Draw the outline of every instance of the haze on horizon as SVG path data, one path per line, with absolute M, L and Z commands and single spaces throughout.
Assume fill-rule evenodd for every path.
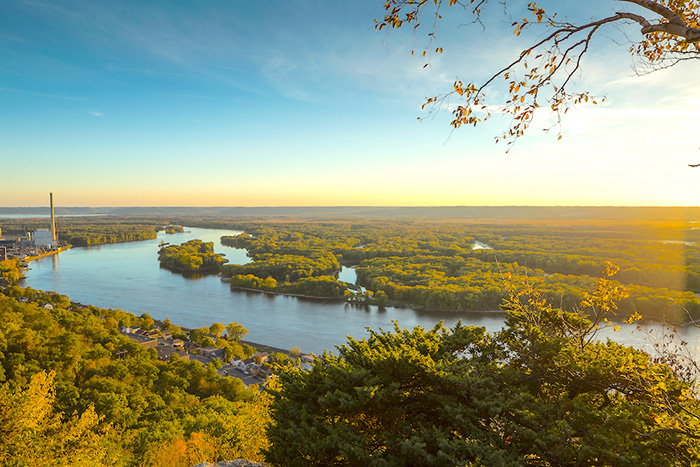
M 108 3 L 68 0 L 56 4 L 40 0 L 9 0 L 0 4 L 0 153 L 3 177 L 0 186 L 0 206 L 46 206 L 49 190 L 61 206 L 592 206 L 695 206 L 700 204 L 700 170 L 687 167 L 700 161 L 700 113 L 699 63 L 690 62 L 643 77 L 634 76 L 627 47 L 601 37 L 584 65 L 580 83 L 608 99 L 603 106 L 581 106 L 564 120 L 562 141 L 535 128 L 508 153 L 492 139 L 504 122 L 495 120 L 483 127 L 450 132 L 448 110 L 418 122 L 425 96 L 445 91 L 457 76 L 463 79 L 489 74 L 503 66 L 523 44 L 513 39 L 508 21 L 491 23 L 485 33 L 458 27 L 458 20 L 443 24 L 438 34 L 445 53 L 432 59 L 430 68 L 409 54 L 410 47 L 424 45 L 407 31 L 374 32 L 373 19 L 382 16 L 381 1 L 355 2 L 234 2 L 215 0 L 206 3 L 115 0 Z M 586 5 L 603 11 L 620 7 L 609 0 L 593 0 Z

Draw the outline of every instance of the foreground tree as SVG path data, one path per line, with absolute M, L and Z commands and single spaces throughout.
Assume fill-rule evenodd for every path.
M 281 465 L 436 465 L 521 465 L 544 466 L 585 465 L 693 465 L 700 461 L 698 403 L 693 382 L 634 348 L 595 339 L 596 329 L 606 324 L 606 315 L 614 310 L 613 302 L 621 292 L 604 278 L 594 293 L 585 298 L 579 311 L 569 312 L 547 305 L 535 290 L 528 288 L 513 294 L 503 307 L 508 313 L 504 330 L 491 336 L 479 327 L 463 327 L 404 330 L 397 326 L 393 332 L 370 332 L 370 337 L 359 341 L 352 339 L 339 349 L 339 356 L 325 355 L 309 372 L 290 368 L 281 373 L 275 389 L 268 461 Z
M 496 141 L 505 140 L 510 146 L 531 125 L 536 109 L 548 106 L 556 117 L 556 123 L 550 128 L 559 127 L 563 113 L 578 103 L 598 101 L 586 90 L 571 89 L 575 75 L 580 71 L 584 55 L 588 52 L 593 38 L 604 34 L 612 27 L 622 28 L 630 41 L 629 50 L 638 63 L 638 71 L 644 73 L 675 65 L 682 61 L 700 58 L 700 4 L 694 0 L 610 0 L 611 6 L 623 8 L 632 4 L 635 11 L 611 11 L 609 15 L 589 16 L 580 21 L 571 21 L 559 14 L 566 6 L 560 2 L 542 2 L 550 5 L 543 7 L 534 2 L 527 4 L 488 0 L 384 0 L 386 14 L 382 20 L 375 20 L 377 29 L 399 28 L 410 25 L 418 32 L 424 19 L 428 24 L 428 44 L 422 52 L 424 58 L 443 51 L 438 40 L 437 27 L 444 14 L 463 14 L 466 23 L 484 25 L 483 19 L 493 11 L 520 19 L 511 23 L 516 36 L 537 28 L 536 34 L 524 34 L 529 42 L 518 56 L 481 82 L 456 80 L 451 91 L 428 98 L 425 104 L 434 109 L 452 98 L 459 98 L 459 104 L 454 109 L 451 125 L 456 129 L 464 125 L 477 125 L 494 115 L 504 113 L 512 117 L 509 127 Z M 491 94 L 498 96 L 504 93 L 507 99 L 496 102 L 488 98 Z M 445 11 L 448 7 L 461 8 L 461 11 Z
M 107 433 L 108 427 L 100 426 L 100 418 L 91 407 L 81 414 L 75 414 L 70 418 L 62 416 L 55 411 L 55 393 L 54 373 L 42 373 L 34 374 L 26 388 L 11 389 L 8 383 L 0 384 L 0 465 L 22 466 L 26 465 L 49 466 L 75 466 L 120 465 L 118 460 L 106 458 L 112 444 Z

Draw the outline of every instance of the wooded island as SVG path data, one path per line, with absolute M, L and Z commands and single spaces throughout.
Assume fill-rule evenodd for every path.
M 161 266 L 180 272 L 217 273 L 220 271 L 222 265 L 229 261 L 222 256 L 222 255 L 214 253 L 213 242 L 204 242 L 198 239 L 194 239 L 179 245 L 171 245 L 163 247 L 158 251 L 158 256 Z

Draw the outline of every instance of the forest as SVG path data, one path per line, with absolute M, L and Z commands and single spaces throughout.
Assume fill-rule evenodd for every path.
M 400 305 L 448 311 L 497 310 L 507 294 L 508 283 L 536 281 L 547 300 L 567 306 L 575 305 L 611 262 L 620 268 L 614 279 L 625 286 L 629 295 L 620 302 L 620 319 L 638 311 L 644 318 L 679 323 L 700 318 L 700 246 L 700 231 L 696 226 L 698 210 L 643 208 L 532 208 L 519 211 L 505 208 L 463 209 L 474 217 L 462 219 L 415 217 L 316 217 L 234 218 L 183 216 L 159 217 L 128 217 L 108 216 L 60 218 L 58 224 L 59 238 L 69 239 L 75 246 L 153 238 L 158 230 L 177 231 L 183 225 L 241 230 L 243 235 L 221 238 L 224 245 L 247 249 L 251 262 L 242 266 L 216 260 L 204 268 L 210 272 L 222 271 L 234 287 L 289 294 L 323 297 L 379 305 Z M 46 219 L 8 219 L 1 220 L 5 235 L 46 227 Z M 200 261 L 189 253 L 183 262 L 169 256 L 165 263 L 184 271 L 193 271 Z M 354 266 L 358 280 L 357 285 L 336 280 L 339 269 Z M 201 260 L 214 257 L 204 252 Z
M 537 290 L 526 286 L 512 291 L 502 305 L 507 314 L 505 329 L 490 335 L 481 327 L 456 325 L 448 330 L 440 322 L 432 329 L 402 329 L 397 322 L 393 330 L 368 331 L 369 337 L 359 340 L 348 338 L 348 343 L 339 347 L 337 355 L 327 354 L 309 372 L 293 367 L 281 372 L 275 386 L 271 387 L 273 422 L 268 429 L 270 446 L 266 459 L 273 464 L 297 467 L 337 465 L 506 466 L 667 466 L 696 465 L 700 460 L 698 446 L 700 411 L 697 396 L 697 362 L 684 360 L 680 352 L 666 350 L 655 357 L 609 341 L 600 341 L 595 336 L 623 292 L 618 285 L 604 276 L 579 304 L 579 311 L 571 312 L 549 305 Z
M 73 304 L 67 296 L 17 286 L 18 261 L 0 261 L 0 458 L 0 465 L 90 466 L 94 465 L 187 467 L 208 460 L 242 458 L 263 460 L 262 450 L 268 446 L 265 428 L 269 421 L 269 395 L 254 387 L 246 388 L 239 378 L 218 376 L 214 363 L 205 366 L 196 361 L 187 361 L 174 354 L 168 362 L 159 360 L 154 349 L 146 349 L 118 332 L 121 326 L 172 331 L 174 335 L 227 349 L 229 356 L 250 354 L 250 349 L 238 342 L 246 331 L 234 322 L 226 328 L 220 324 L 194 331 L 187 337 L 167 320 L 158 327 L 149 315 L 136 316 L 120 309 L 104 309 Z
M 266 390 L 246 389 L 238 379 L 218 376 L 215 367 L 176 358 L 165 361 L 119 333 L 120 325 L 167 329 L 178 337 L 225 350 L 227 358 L 250 355 L 251 349 L 239 342 L 245 331 L 242 326 L 216 324 L 186 333 L 168 320 L 157 324 L 150 316 L 75 304 L 61 294 L 17 287 L 22 273 L 16 260 L 0 264 L 0 457 L 19 460 L 14 465 L 190 466 L 205 461 L 245 458 L 275 465 L 437 465 L 691 465 L 700 461 L 696 440 L 700 435 L 697 395 L 697 362 L 687 358 L 682 347 L 661 347 L 652 355 L 596 338 L 597 330 L 617 319 L 662 318 L 694 316 L 697 304 L 692 281 L 697 269 L 696 233 L 692 223 L 673 221 L 564 221 L 455 222 L 412 219 L 197 220 L 176 218 L 177 224 L 238 229 L 246 233 L 221 239 L 224 244 L 249 250 L 250 264 L 222 266 L 233 286 L 283 293 L 321 296 L 374 304 L 408 303 L 418 307 L 449 309 L 502 309 L 506 314 L 505 329 L 494 334 L 469 326 L 402 329 L 374 332 L 318 357 L 309 370 L 281 360 Z M 361 288 L 338 280 L 335 274 L 342 267 L 355 267 Z
M 596 338 L 598 328 L 611 325 L 607 319 L 625 293 L 618 283 L 609 279 L 613 267 L 584 296 L 575 312 L 549 305 L 535 287 L 512 288 L 502 306 L 507 315 L 504 329 L 494 334 L 473 326 L 421 328 L 372 331 L 362 340 L 351 339 L 334 354 L 326 352 L 307 368 L 281 358 L 266 389 L 246 388 L 238 378 L 218 376 L 215 365 L 183 360 L 175 355 L 166 361 L 119 333 L 120 325 L 153 329 L 156 323 L 150 316 L 80 305 L 57 293 L 18 287 L 19 261 L 0 261 L 0 465 L 189 467 L 199 463 L 242 458 L 278 466 L 378 465 L 471 465 L 615 465 L 654 466 L 693 465 L 699 462 L 700 408 L 697 397 L 698 365 L 677 347 L 663 347 L 650 354 Z M 240 324 L 218 324 L 184 333 L 166 319 L 159 328 L 201 343 L 231 350 L 228 358 L 240 351 L 250 354 L 238 340 L 247 333 Z
M 366 303 L 402 305 L 446 311 L 497 310 L 507 296 L 509 284 L 536 282 L 545 298 L 566 307 L 574 306 L 602 275 L 610 262 L 619 268 L 614 279 L 626 287 L 628 294 L 619 304 L 622 319 L 636 311 L 646 318 L 677 323 L 700 319 L 700 249 L 696 243 L 700 235 L 694 223 L 677 220 L 626 220 L 588 219 L 564 221 L 550 219 L 455 222 L 413 219 L 405 220 L 307 219 L 291 222 L 281 220 L 230 222 L 229 226 L 246 232 L 234 237 L 222 237 L 223 245 L 247 249 L 251 262 L 244 265 L 226 265 L 222 270 L 234 286 L 289 293 L 300 287 L 306 295 L 341 298 Z M 361 294 L 341 282 L 331 287 L 332 279 L 342 267 L 355 267 L 358 285 L 366 289 Z M 311 276 L 320 279 L 310 284 Z
M 214 253 L 213 242 L 204 242 L 198 239 L 194 239 L 186 242 L 181 245 L 169 245 L 160 248 L 158 254 L 158 260 L 163 267 L 179 272 L 218 273 L 223 265 L 229 261 L 221 255 Z
M 58 217 L 56 223 L 56 228 L 60 241 L 77 247 L 151 239 L 156 238 L 158 231 L 169 222 L 165 219 L 110 216 L 85 216 L 81 217 Z M 37 229 L 49 228 L 50 218 L 3 218 L 0 223 L 3 235 L 7 237 L 24 235 Z

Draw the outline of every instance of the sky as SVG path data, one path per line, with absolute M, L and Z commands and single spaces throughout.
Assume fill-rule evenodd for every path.
M 578 105 L 562 122 L 562 139 L 542 131 L 551 117 L 537 114 L 534 127 L 509 150 L 493 140 L 509 123 L 497 117 L 476 128 L 450 129 L 450 104 L 429 113 L 421 108 L 427 97 L 449 91 L 457 77 L 465 82 L 486 78 L 514 59 L 533 37 L 512 35 L 511 18 L 492 12 L 486 17 L 485 28 L 465 26 L 465 19 L 455 7 L 445 13 L 436 36 L 445 53 L 429 56 L 429 67 L 419 53 L 428 42 L 425 28 L 375 32 L 373 19 L 383 17 L 382 0 L 342 2 L 314 0 L 203 1 L 175 0 L 61 0 L 3 0 L 0 4 L 0 206 L 47 206 L 50 191 L 57 206 L 298 206 L 613 205 L 700 206 L 700 170 L 687 167 L 700 161 L 700 62 L 686 62 L 667 70 L 638 77 L 625 40 L 640 38 L 636 28 L 607 30 L 594 40 L 575 84 L 607 99 L 602 105 Z M 578 20 L 634 8 L 613 0 L 594 0 L 567 4 L 569 19 Z M 490 94 L 498 104 L 498 89 Z

